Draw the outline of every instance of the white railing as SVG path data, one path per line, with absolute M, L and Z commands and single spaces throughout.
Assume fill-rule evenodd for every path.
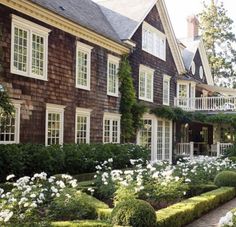
M 194 154 L 194 143 L 192 142 L 188 143 L 178 143 L 177 146 L 176 154 L 179 155 L 187 156 L 191 158 L 193 158 Z
M 175 98 L 175 105 L 176 107 L 180 107 L 185 110 L 188 111 L 231 111 L 236 110 L 236 97 L 198 97 L 194 98 Z
M 214 156 L 219 157 L 223 155 L 225 150 L 231 147 L 232 146 L 234 145 L 231 143 L 222 143 L 218 142 L 215 144 L 211 145 L 211 155 Z

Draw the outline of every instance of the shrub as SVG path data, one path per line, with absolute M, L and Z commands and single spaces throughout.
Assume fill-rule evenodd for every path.
M 52 219 L 53 220 L 62 221 L 90 219 L 95 219 L 97 218 L 97 214 L 95 206 L 91 203 L 91 201 L 87 200 L 87 196 L 83 193 L 74 189 L 67 189 L 58 197 L 54 198 L 54 199 L 51 204 L 49 210 L 49 215 Z
M 168 227 L 172 226 L 179 227 L 183 226 L 189 223 L 195 219 L 200 217 L 204 213 L 215 208 L 221 204 L 235 197 L 236 193 L 234 188 L 227 187 L 223 188 L 217 189 L 216 190 L 202 194 L 203 195 L 193 197 L 168 207 L 160 210 L 156 212 L 157 220 L 157 227 Z
M 236 156 L 236 146 L 234 143 L 234 145 L 230 147 L 224 151 L 224 156 L 229 157 Z
M 214 180 L 215 185 L 217 185 L 219 187 L 225 186 L 232 187 L 236 187 L 236 172 L 230 171 L 223 171 L 216 175 L 216 176 Z
M 52 225 L 52 227 L 112 227 L 112 225 L 104 222 L 98 221 L 91 221 L 88 220 L 84 221 L 80 221 L 66 222 L 68 221 L 64 222 L 54 222 L 50 225 Z
M 129 226 L 138 227 L 152 227 L 156 226 L 156 218 L 155 211 L 151 206 L 151 205 L 144 201 L 140 200 L 132 199 L 134 200 L 129 200 L 121 202 L 114 208 L 111 214 L 111 218 L 112 224 L 117 225 Z
M 202 194 L 203 193 L 208 192 L 214 190 L 218 188 L 215 184 L 197 184 L 195 185 L 190 185 L 186 195 L 188 197 L 190 197 Z

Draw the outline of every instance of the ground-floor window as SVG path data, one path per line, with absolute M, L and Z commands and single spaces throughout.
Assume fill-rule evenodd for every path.
M 149 115 L 145 115 L 143 119 L 143 127 L 140 129 L 137 140 L 139 145 L 141 145 L 145 147 L 150 148 L 151 152 L 152 159 L 153 161 L 158 160 L 170 160 L 171 162 L 172 154 L 172 123 L 173 122 L 162 119 L 156 118 L 155 116 Z
M 46 135 L 45 143 L 46 145 L 59 144 L 63 144 L 63 140 L 64 116 L 64 110 L 65 106 L 51 104 L 47 104 L 46 115 L 46 131 L 45 135 Z
M 19 143 L 20 124 L 20 104 L 14 104 L 15 110 L 15 112 L 10 115 L 7 114 L 2 111 L 0 111 L 0 144 L 6 144 Z
M 103 124 L 103 142 L 106 143 L 120 143 L 120 114 L 110 113 L 104 113 Z
M 76 131 L 75 141 L 76 143 L 81 144 L 89 143 L 90 139 L 90 114 L 91 110 L 90 109 L 86 109 L 78 108 L 76 110 L 76 122 L 75 133 Z

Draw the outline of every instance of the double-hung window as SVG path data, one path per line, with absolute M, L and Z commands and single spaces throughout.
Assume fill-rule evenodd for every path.
M 17 16 L 12 15 L 12 24 L 11 47 L 11 73 L 29 77 L 43 80 L 47 80 L 48 50 L 48 37 L 50 30 L 46 28 L 29 21 Z
M 187 83 L 178 83 L 177 91 L 178 99 L 178 106 L 186 107 L 188 106 L 189 90 L 189 84 Z
M 145 66 L 141 65 L 140 64 L 139 75 L 139 99 L 146 101 L 153 102 L 153 80 L 154 70 Z
M 76 132 L 75 138 L 75 142 L 79 144 L 83 144 L 91 142 L 90 141 L 90 115 L 91 111 L 90 109 L 78 108 L 76 110 L 76 119 L 75 134 Z
M 163 80 L 163 104 L 165 105 L 169 105 L 170 103 L 170 79 L 171 77 L 167 75 L 164 75 Z
M 59 144 L 63 144 L 64 124 L 64 110 L 65 106 L 58 105 L 52 104 L 47 104 L 46 109 L 46 131 L 45 135 L 46 135 L 45 143 L 46 145 Z
M 103 142 L 106 143 L 120 143 L 120 114 L 108 113 L 104 113 L 103 124 Z
M 92 47 L 80 42 L 77 42 L 76 61 L 76 87 L 81 89 L 90 90 L 90 86 L 91 70 L 91 51 L 93 47 Z
M 166 38 L 165 34 L 164 34 L 152 26 L 145 22 L 144 21 L 142 28 L 142 49 L 151 54 L 165 61 L 166 59 Z
M 113 96 L 118 97 L 119 82 L 118 75 L 119 63 L 120 59 L 114 56 L 110 55 L 108 55 L 107 68 L 107 93 L 109 96 Z
M 11 115 L 7 114 L 0 110 L 0 144 L 6 144 L 19 143 L 20 124 L 20 104 L 18 103 L 14 103 L 13 101 L 14 108 L 15 106 L 15 111 Z

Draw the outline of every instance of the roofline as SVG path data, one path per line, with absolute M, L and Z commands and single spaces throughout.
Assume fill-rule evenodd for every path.
M 99 34 L 88 29 L 59 15 L 34 3 L 32 3 L 27 0 L 1 0 L 1 4 L 27 15 L 45 23 L 52 26 L 78 37 L 86 40 L 90 42 L 103 47 L 116 53 L 121 55 L 126 54 L 130 52 L 129 48 L 112 40 L 100 35 Z

